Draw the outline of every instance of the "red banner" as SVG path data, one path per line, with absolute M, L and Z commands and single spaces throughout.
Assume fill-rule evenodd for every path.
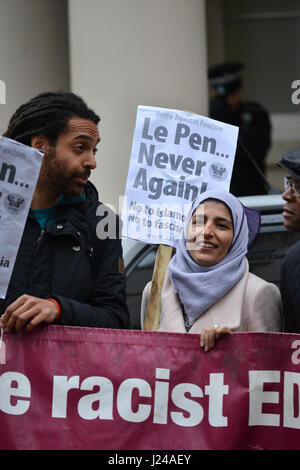
M 272 333 L 236 333 L 220 339 L 214 349 L 206 353 L 200 348 L 198 335 L 54 326 L 47 326 L 33 332 L 4 335 L 0 350 L 0 449 L 5 450 L 17 449 L 30 450 L 193 450 L 300 449 L 300 335 Z

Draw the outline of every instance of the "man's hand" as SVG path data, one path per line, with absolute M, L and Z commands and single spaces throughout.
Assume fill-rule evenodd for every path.
M 228 327 L 224 326 L 217 326 L 217 325 L 213 327 L 207 327 L 202 329 L 200 337 L 200 346 L 204 348 L 205 352 L 206 352 L 214 347 L 217 339 L 222 335 L 230 334 L 232 332 L 231 331 Z
M 50 324 L 54 322 L 58 316 L 58 310 L 56 305 L 52 301 L 39 298 L 28 295 L 25 294 L 18 298 L 17 300 L 7 307 L 0 319 L 0 327 L 3 328 L 6 333 L 8 333 L 13 329 L 20 331 L 23 326 L 26 325 L 26 330 L 30 331 L 39 324 L 43 322 Z

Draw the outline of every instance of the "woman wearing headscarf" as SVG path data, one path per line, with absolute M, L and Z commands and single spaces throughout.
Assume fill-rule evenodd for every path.
M 207 351 L 215 345 L 215 341 L 223 334 L 227 334 L 233 331 L 280 331 L 281 296 L 277 286 L 264 280 L 249 272 L 249 267 L 246 253 L 258 234 L 260 223 L 260 216 L 258 212 L 244 207 L 238 199 L 230 193 L 220 190 L 212 190 L 201 194 L 193 203 L 185 235 L 177 244 L 176 253 L 171 260 L 167 269 L 161 295 L 161 315 L 158 331 L 193 333 L 200 333 L 200 344 Z M 142 320 L 146 312 L 151 283 L 148 283 L 144 290 L 141 309 Z

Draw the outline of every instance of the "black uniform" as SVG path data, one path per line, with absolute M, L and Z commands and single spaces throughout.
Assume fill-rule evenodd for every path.
M 284 261 L 281 266 L 281 276 L 280 285 L 283 307 L 283 331 L 285 332 L 300 333 L 300 291 L 299 287 L 300 283 L 300 242 L 298 242 L 290 248 Z
M 59 323 L 64 325 L 109 328 L 129 328 L 129 317 L 125 292 L 125 277 L 122 266 L 122 251 L 121 242 L 117 233 L 115 239 L 100 240 L 96 234 L 96 228 L 101 218 L 95 214 L 99 206 L 97 190 L 89 181 L 85 186 L 85 198 L 81 202 L 60 204 L 54 223 L 49 224 L 45 231 L 41 231 L 40 225 L 30 211 L 27 220 L 7 293 L 6 299 L 1 301 L 0 308 L 0 317 L 4 312 L 6 307 L 23 294 L 27 294 L 41 298 L 54 298 L 60 303 L 62 311 Z M 101 211 L 102 219 L 107 216 L 107 211 Z
M 210 85 L 214 88 L 218 95 L 214 98 L 210 100 L 210 117 L 219 121 L 234 125 L 239 128 L 238 142 L 230 188 L 230 192 L 236 196 L 240 196 L 260 194 L 266 194 L 267 190 L 264 180 L 255 166 L 256 164 L 263 173 L 265 173 L 265 157 L 271 143 L 271 125 L 268 113 L 261 105 L 255 102 L 241 102 L 239 106 L 234 112 L 230 110 L 226 102 L 226 97 L 240 89 L 242 85 L 240 74 L 243 65 L 239 63 L 226 63 L 211 68 L 209 72 Z M 251 162 L 252 157 L 255 163 Z

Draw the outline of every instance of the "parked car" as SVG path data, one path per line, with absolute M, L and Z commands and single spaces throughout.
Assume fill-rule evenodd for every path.
M 295 232 L 287 231 L 283 225 L 282 209 L 284 202 L 280 194 L 274 194 L 270 195 L 241 197 L 240 200 L 245 206 L 259 210 L 261 214 L 261 225 L 260 232 L 251 250 L 247 255 L 251 272 L 268 281 L 279 285 L 280 275 L 280 265 L 289 247 L 299 239 L 299 235 Z M 144 287 L 152 278 L 153 269 L 156 257 L 157 245 L 146 244 L 132 239 L 122 239 L 127 279 L 127 296 L 132 329 L 140 329 L 140 312 L 141 298 Z

